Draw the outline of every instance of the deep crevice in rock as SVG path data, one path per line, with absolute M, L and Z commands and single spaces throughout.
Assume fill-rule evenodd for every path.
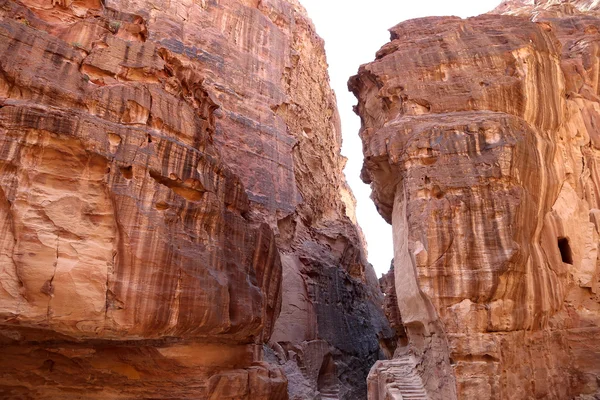
M 572 252 L 569 242 L 569 239 L 565 237 L 559 237 L 558 240 L 558 246 L 561 256 L 562 261 L 567 264 L 573 265 L 573 261 Z

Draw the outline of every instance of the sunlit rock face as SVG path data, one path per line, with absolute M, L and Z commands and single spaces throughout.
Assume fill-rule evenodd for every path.
M 600 152 L 597 141 L 600 104 L 598 93 L 598 46 L 600 19 L 596 2 L 507 2 L 493 13 L 465 20 L 457 18 L 428 18 L 404 22 L 391 29 L 391 41 L 378 52 L 376 61 L 361 67 L 349 86 L 357 96 L 365 158 L 362 178 L 372 186 L 374 200 L 382 216 L 393 225 L 395 253 L 395 286 L 400 314 L 410 342 L 395 353 L 410 352 L 422 362 L 416 367 L 431 398 L 496 399 L 561 399 L 598 394 L 600 369 L 600 308 L 598 254 L 598 159 Z M 382 362 L 371 372 L 369 396 L 378 399 L 394 393 L 395 364 Z
M 371 266 L 366 261 L 361 234 L 354 221 L 354 200 L 342 175 L 341 139 L 335 99 L 329 87 L 323 45 L 300 5 L 293 0 L 251 1 L 40 1 L 0 2 L 0 352 L 0 398 L 173 398 L 216 399 L 357 398 L 365 395 L 368 369 L 381 355 L 380 340 L 394 336 L 381 310 L 382 296 Z

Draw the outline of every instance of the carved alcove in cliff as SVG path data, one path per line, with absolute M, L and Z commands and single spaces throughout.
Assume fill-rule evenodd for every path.
M 561 256 L 561 258 L 563 262 L 568 264 L 573 265 L 573 259 L 571 247 L 570 247 L 568 238 L 563 237 L 559 237 L 558 240 L 558 246 Z

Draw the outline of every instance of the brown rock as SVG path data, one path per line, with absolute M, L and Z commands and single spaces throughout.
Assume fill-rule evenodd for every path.
M 383 300 L 373 269 L 366 261 L 362 238 L 354 218 L 354 200 L 341 173 L 345 162 L 340 153 L 341 137 L 335 99 L 328 83 L 323 45 L 301 6 L 294 0 L 195 2 L 100 1 L 0 0 L 0 299 L 0 351 L 0 398 L 21 398 L 110 398 L 287 399 L 287 374 L 291 374 L 289 392 L 291 398 L 358 398 L 366 394 L 366 374 L 381 354 L 380 342 L 394 336 L 380 308 Z
M 384 312 L 386 317 L 390 323 L 390 327 L 394 330 L 395 336 L 389 339 L 383 338 L 383 350 L 386 351 L 386 358 L 392 358 L 399 343 L 401 347 L 407 346 L 407 341 L 406 332 L 398 305 L 398 301 L 396 293 L 393 260 L 390 269 L 388 273 L 383 275 L 379 280 L 381 289 L 384 294 Z
M 465 20 L 454 18 L 429 18 L 405 22 L 391 29 L 392 40 L 378 52 L 376 62 L 363 66 L 349 84 L 359 100 L 357 111 L 362 119 L 361 135 L 366 153 L 362 179 L 372 184 L 374 199 L 383 217 L 393 224 L 395 255 L 394 268 L 399 311 L 410 342 L 405 351 L 418 358 L 417 370 L 431 398 L 500 399 L 546 398 L 561 399 L 597 393 L 600 358 L 600 313 L 598 253 L 598 230 L 595 217 L 598 210 L 595 136 L 598 107 L 596 44 L 600 20 L 593 2 L 522 2 L 506 3 L 496 11 L 517 16 L 491 14 Z M 371 372 L 371 380 L 381 382 L 384 371 L 393 371 L 393 364 L 384 362 Z M 370 397 L 383 396 L 389 385 L 383 381 Z
M 279 369 L 260 364 L 262 341 L 268 341 L 280 308 L 280 260 L 271 228 L 248 220 L 250 204 L 240 181 L 223 162 L 212 140 L 215 105 L 204 88 L 199 74 L 163 76 L 166 63 L 154 45 L 126 42 L 114 37 L 95 44 L 89 56 L 83 45 L 71 44 L 30 25 L 46 26 L 17 3 L 4 2 L 0 33 L 2 103 L 0 110 L 0 218 L 2 229 L 1 289 L 2 353 L 0 390 L 3 398 L 66 398 L 88 392 L 87 398 L 175 397 L 182 398 L 226 398 L 219 385 L 223 373 L 236 377 L 228 385 L 232 398 L 282 398 L 287 382 Z M 11 17 L 23 14 L 35 22 L 21 24 Z M 87 67 L 111 76 L 81 74 Z M 190 94 L 188 98 L 172 92 L 173 86 Z M 89 29 L 91 35 L 103 30 Z

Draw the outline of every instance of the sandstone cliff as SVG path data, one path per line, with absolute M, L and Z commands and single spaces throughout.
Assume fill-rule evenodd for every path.
M 382 296 L 370 264 L 366 262 L 362 240 L 353 216 L 354 201 L 342 175 L 341 139 L 335 99 L 328 83 L 323 45 L 302 8 L 295 0 L 107 1 L 0 0 L 0 353 L 0 398 L 147 398 L 278 399 L 293 398 L 358 398 L 366 394 L 365 377 L 371 365 L 381 356 L 380 342 L 393 335 L 381 310 Z
M 464 20 L 455 17 L 427 18 L 404 22 L 391 29 L 391 42 L 382 47 L 373 63 L 363 66 L 349 84 L 359 101 L 356 109 L 362 120 L 361 136 L 364 146 L 363 180 L 372 186 L 374 200 L 382 216 L 393 225 L 395 287 L 401 320 L 408 337 L 408 345 L 398 347 L 395 361 L 379 362 L 370 374 L 369 399 L 393 398 L 403 391 L 425 386 L 431 399 L 566 399 L 600 394 L 600 306 L 598 253 L 599 229 L 600 90 L 599 79 L 600 8 L 597 1 L 510 1 L 490 14 Z

